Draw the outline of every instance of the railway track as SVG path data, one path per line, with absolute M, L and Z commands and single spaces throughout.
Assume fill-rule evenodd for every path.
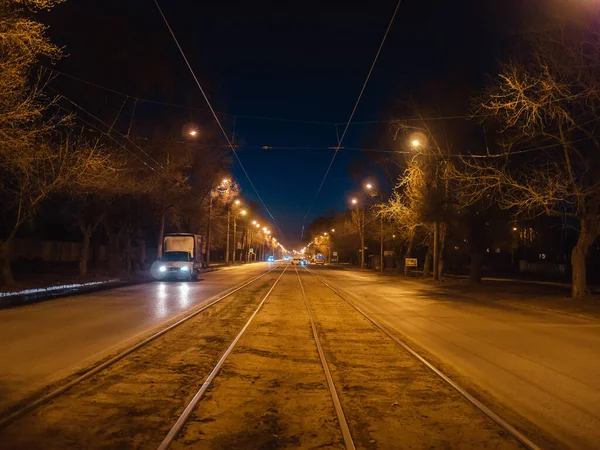
M 243 371 L 244 366 L 259 367 L 266 375 L 261 385 L 271 387 L 273 379 L 269 377 L 269 360 L 280 366 L 285 356 L 282 352 L 291 352 L 290 348 L 265 345 L 260 329 L 251 330 L 246 342 L 238 352 L 233 351 L 247 331 L 255 314 L 242 329 L 205 382 L 161 443 L 159 449 L 195 447 L 239 448 L 260 447 L 276 448 L 293 446 L 299 448 L 312 447 L 314 442 L 307 443 L 297 436 L 288 437 L 272 434 L 276 439 L 266 440 L 263 434 L 256 431 L 247 433 L 245 440 L 240 437 L 253 421 L 261 422 L 261 418 L 272 411 L 281 416 L 281 398 L 290 394 L 278 381 L 277 390 L 261 389 L 260 374 L 255 374 L 256 380 L 244 382 L 240 381 L 253 375 Z M 319 306 L 320 312 L 316 316 L 314 300 L 322 294 L 309 294 L 300 274 L 295 268 L 295 275 L 310 326 L 311 335 L 326 384 L 340 438 L 337 442 L 333 437 L 329 445 L 320 444 L 319 447 L 353 449 L 358 448 L 389 448 L 415 446 L 415 442 L 398 443 L 394 445 L 374 433 L 365 436 L 364 428 L 378 428 L 382 424 L 390 425 L 390 418 L 395 419 L 394 414 L 373 420 L 363 410 L 352 406 L 365 400 L 351 394 L 354 386 L 343 377 L 352 371 L 339 355 L 347 352 L 339 347 L 331 336 L 336 334 L 337 330 L 324 322 L 323 317 L 330 316 L 332 311 Z M 420 365 L 425 373 L 419 372 L 416 377 L 436 378 L 429 386 L 434 395 L 447 396 L 446 390 L 458 394 L 446 401 L 446 409 L 442 408 L 441 417 L 449 412 L 458 416 L 458 421 L 463 420 L 464 434 L 469 434 L 474 427 L 480 433 L 471 440 L 462 438 L 463 430 L 455 433 L 449 444 L 463 448 L 478 448 L 484 445 L 496 448 L 518 448 L 539 449 L 534 443 L 451 380 L 406 344 L 388 332 L 369 316 L 345 298 L 341 293 L 312 271 L 305 269 L 305 273 L 334 294 L 369 324 L 370 330 L 384 336 L 395 349 L 400 351 L 416 365 Z M 233 356 L 235 360 L 229 362 L 230 373 L 222 375 L 223 380 L 213 387 L 219 373 L 226 364 L 226 358 Z M 293 433 L 283 427 L 274 430 L 269 424 L 264 433 Z M 258 353 L 261 357 L 259 364 L 248 363 L 252 353 Z M 416 442 L 416 446 L 429 447 L 431 438 Z M 230 416 L 239 409 L 245 412 L 232 420 Z M 431 405 L 427 404 L 414 409 L 427 410 Z M 303 421 L 299 416 L 293 416 L 290 420 Z M 236 399 L 236 391 L 246 392 Z M 343 314 L 336 305 L 335 315 Z M 254 396 L 250 390 L 261 391 Z M 247 404 L 252 404 L 251 409 L 244 409 Z M 446 416 L 450 423 L 456 419 Z M 263 399 L 269 395 L 273 396 L 271 400 Z M 244 417 L 253 419 L 244 423 Z M 329 433 L 336 434 L 335 430 L 329 429 Z M 391 406 L 400 406 L 395 401 Z M 454 411 L 457 407 L 465 411 Z M 409 397 L 405 401 L 415 401 Z
M 66 420 L 65 409 L 82 399 L 96 406 L 112 394 L 112 408 L 122 409 L 120 414 L 106 415 L 103 408 L 88 408 L 87 413 L 101 415 L 107 429 L 71 435 L 71 441 L 47 442 L 57 435 L 52 426 L 31 441 L 19 442 L 18 448 L 114 447 L 127 448 L 239 448 L 278 447 L 369 448 L 426 447 L 437 445 L 468 448 L 517 448 L 540 449 L 533 442 L 458 385 L 407 344 L 388 331 L 321 277 L 309 269 L 290 271 L 286 265 L 282 270 L 274 269 L 235 288 L 165 329 L 1 421 L 0 427 L 29 420 L 14 432 L 45 427 L 44 414 L 34 415 L 36 408 L 50 408 L 44 412 L 59 421 Z M 143 418 L 139 427 L 118 428 L 132 414 Z M 193 325 L 192 319 L 204 311 L 208 313 L 218 308 L 202 326 Z M 61 405 L 52 406 L 74 387 L 81 391 Z M 118 383 L 126 375 L 137 381 L 129 391 Z M 168 362 L 154 374 L 147 370 L 160 358 Z M 252 284 L 264 277 L 270 281 L 248 292 Z M 202 345 L 190 351 L 190 342 L 201 341 Z M 225 305 L 222 301 L 236 295 L 240 298 Z M 159 383 L 164 384 L 154 394 L 150 389 Z M 0 446 L 7 449 L 1 442 L 10 443 L 0 433 Z M 126 402 L 141 396 L 146 402 Z M 123 399 L 125 405 L 114 404 L 115 399 Z

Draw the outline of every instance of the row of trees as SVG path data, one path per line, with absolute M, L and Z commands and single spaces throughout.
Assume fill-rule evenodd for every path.
M 400 268 L 404 257 L 424 255 L 424 273 L 439 280 L 450 257 L 459 251 L 465 254 L 472 281 L 480 282 L 485 253 L 500 248 L 515 250 L 524 240 L 530 242 L 534 233 L 530 224 L 535 223 L 549 235 L 549 224 L 558 224 L 565 234 L 574 235 L 569 257 L 572 270 L 572 297 L 582 297 L 589 292 L 586 276 L 588 257 L 600 233 L 600 31 L 594 16 L 565 19 L 532 35 L 513 60 L 501 65 L 499 72 L 485 90 L 474 97 L 471 121 L 465 122 L 429 120 L 421 108 L 412 119 L 392 123 L 392 137 L 399 144 L 400 172 L 396 185 L 386 201 L 375 204 L 363 198 L 365 213 L 351 206 L 349 212 L 318 219 L 311 226 L 312 238 L 316 238 L 316 250 L 326 254 L 329 241 L 321 235 L 333 227 L 336 231 L 331 239 L 334 248 L 356 262 L 363 240 L 370 254 L 378 255 L 378 240 L 383 236 L 387 249 L 394 249 Z M 559 242 L 549 242 L 546 251 L 555 252 Z
M 572 297 L 581 297 L 587 293 L 586 262 L 590 248 L 600 235 L 600 136 L 598 111 L 600 107 L 600 30 L 593 21 L 578 20 L 563 23 L 532 38 L 526 53 L 503 65 L 492 85 L 475 99 L 474 119 L 480 119 L 488 135 L 496 135 L 496 140 L 474 142 L 473 148 L 453 148 L 445 130 L 426 121 L 395 123 L 394 134 L 407 142 L 410 150 L 405 169 L 389 201 L 379 206 L 379 213 L 394 223 L 399 237 L 404 240 L 404 253 L 409 255 L 416 239 L 426 247 L 434 262 L 434 277 L 439 278 L 443 270 L 445 244 L 460 230 L 469 246 L 472 279 L 478 281 L 483 253 L 493 240 L 507 239 L 511 224 L 541 216 L 560 217 L 566 225 L 577 227 L 578 238 L 571 252 L 572 280 Z
M 202 144 L 184 139 L 179 132 L 157 131 L 149 138 L 136 140 L 132 137 L 122 135 L 112 127 L 99 134 L 97 126 L 80 127 L 78 117 L 68 111 L 69 102 L 62 97 L 49 95 L 51 77 L 39 64 L 51 64 L 63 56 L 63 51 L 48 40 L 45 27 L 32 18 L 35 11 L 50 9 L 62 0 L 0 0 L 0 201 L 2 209 L 0 228 L 0 251 L 1 283 L 7 285 L 14 283 L 10 260 L 11 247 L 19 231 L 36 227 L 41 206 L 50 204 L 54 210 L 43 214 L 41 221 L 60 214 L 66 228 L 76 223 L 81 242 L 79 273 L 86 276 L 92 237 L 106 245 L 108 273 L 128 272 L 143 264 L 146 240 L 157 238 L 148 245 L 160 248 L 165 230 L 207 234 L 209 217 L 213 218 L 211 245 L 225 247 L 227 209 L 233 196 L 215 195 L 216 187 L 228 173 L 230 161 L 216 138 L 210 142 L 210 131 L 202 129 Z M 142 245 L 135 256 L 133 248 L 136 243 Z

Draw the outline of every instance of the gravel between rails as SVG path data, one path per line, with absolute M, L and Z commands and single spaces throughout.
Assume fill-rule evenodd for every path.
M 262 297 L 282 271 L 276 271 L 223 300 L 182 325 L 100 373 L 76 386 L 60 397 L 0 431 L 0 448 L 4 449 L 131 448 L 156 448 L 229 343 L 250 315 Z
M 341 449 L 345 448 L 324 374 L 313 338 L 308 315 L 305 307 L 295 271 L 287 271 L 225 363 L 221 371 L 174 443 L 171 449 L 192 448 L 213 449 L 336 448 Z
M 508 449 L 521 447 L 519 443 L 420 363 L 399 347 L 383 333 L 312 275 L 303 272 L 302 278 L 323 346 L 357 448 L 381 449 L 412 448 Z

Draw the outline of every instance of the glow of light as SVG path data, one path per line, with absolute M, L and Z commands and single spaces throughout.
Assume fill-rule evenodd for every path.
M 326 236 L 329 234 L 326 232 L 322 234 L 325 236 Z
M 517 231 L 517 227 L 513 227 L 513 231 Z
M 194 137 L 197 135 L 197 131 L 195 130 L 193 130 L 189 132 L 190 135 Z
M 351 200 L 352 204 L 357 204 L 358 200 L 355 198 L 354 198 Z
M 240 200 L 235 200 L 235 204 L 238 205 L 240 204 Z
M 165 272 L 167 268 L 165 267 L 167 266 L 162 265 L 164 266 L 160 266 L 159 271 L 161 272 Z
M 365 187 L 368 189 L 372 189 L 373 186 L 371 185 L 373 184 L 367 183 Z
M 335 232 L 335 229 L 332 228 L 331 231 L 332 233 Z
M 229 183 L 229 179 L 225 178 L 222 180 L 223 185 L 224 184 L 228 184 Z
M 415 139 L 411 141 L 412 146 L 415 148 L 419 147 L 421 145 L 419 140 Z
M 179 303 L 180 307 L 187 307 L 189 304 L 189 285 L 186 283 L 181 283 L 179 287 L 180 293 L 179 299 Z
M 242 210 L 241 213 L 242 215 L 246 215 L 247 213 L 247 211 L 246 210 Z
M 260 228 L 260 224 L 257 223 L 256 226 L 256 228 Z
M 255 220 L 253 220 L 252 223 L 253 225 L 257 225 L 257 221 Z

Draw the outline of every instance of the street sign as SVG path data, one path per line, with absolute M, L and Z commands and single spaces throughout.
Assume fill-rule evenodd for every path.
M 334 251 L 333 253 L 332 251 L 332 255 L 336 257 L 338 256 L 338 252 Z
M 408 267 L 417 267 L 418 262 L 417 259 L 418 258 L 405 258 L 405 266 Z
M 249 251 L 250 253 L 254 253 L 254 249 L 252 248 L 250 248 Z

